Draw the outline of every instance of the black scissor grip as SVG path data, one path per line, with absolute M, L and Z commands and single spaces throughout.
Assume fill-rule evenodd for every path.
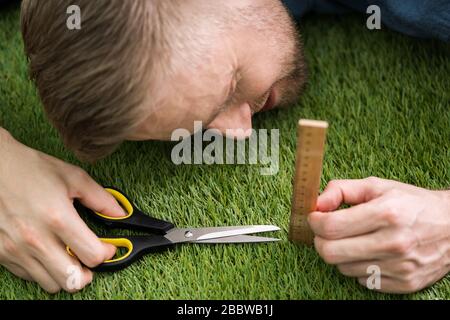
M 135 209 L 135 210 L 131 216 L 125 219 L 121 220 L 113 220 L 102 217 L 95 214 L 93 215 L 96 219 L 101 221 L 107 226 L 111 228 L 126 229 L 141 231 L 144 231 L 156 234 L 166 234 L 170 229 L 175 228 L 173 224 L 169 222 L 151 217 Z
M 92 211 L 93 215 L 92 216 L 96 218 L 107 226 L 111 228 L 127 229 L 143 231 L 158 234 L 166 234 L 170 229 L 175 228 L 173 224 L 167 221 L 148 216 L 138 209 L 125 193 L 115 188 L 109 187 L 104 188 L 115 197 L 115 198 L 122 206 L 127 211 L 128 215 L 122 218 L 115 218 L 106 216 Z
M 124 247 L 128 249 L 127 253 L 120 257 L 106 261 L 91 270 L 99 272 L 110 272 L 120 270 L 125 268 L 144 255 L 148 253 L 158 252 L 166 249 L 172 246 L 174 244 L 163 236 L 156 235 L 154 236 L 129 236 L 125 237 L 117 236 L 113 236 L 106 238 L 101 238 L 101 241 L 112 244 L 118 247 Z

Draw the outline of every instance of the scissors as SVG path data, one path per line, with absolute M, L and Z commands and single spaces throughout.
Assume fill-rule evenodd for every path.
M 110 271 L 117 271 L 125 268 L 146 254 L 157 252 L 167 249 L 177 244 L 187 243 L 206 244 L 257 243 L 280 241 L 280 239 L 248 235 L 263 232 L 280 231 L 279 227 L 268 225 L 233 226 L 219 227 L 197 228 L 176 228 L 173 223 L 166 221 L 154 218 L 144 213 L 135 206 L 123 192 L 115 188 L 109 187 L 104 189 L 111 194 L 126 211 L 126 216 L 120 217 L 110 217 L 86 208 L 97 220 L 109 227 L 114 228 L 144 231 L 152 235 L 134 236 L 111 236 L 99 239 L 103 242 L 108 243 L 120 248 L 126 249 L 126 252 L 120 256 L 104 261 L 103 263 L 92 269 L 99 272 Z M 75 256 L 71 251 L 69 247 L 65 247 L 70 255 Z

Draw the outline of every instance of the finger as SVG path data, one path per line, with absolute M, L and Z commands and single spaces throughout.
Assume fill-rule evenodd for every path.
M 342 264 L 336 265 L 341 273 L 347 276 L 356 277 L 363 277 L 369 275 L 374 272 L 378 272 L 382 275 L 394 279 L 405 282 L 409 281 L 412 279 L 428 277 L 435 275 L 441 270 L 441 253 L 436 248 L 434 244 L 422 246 L 415 249 L 415 254 L 408 256 L 403 256 L 385 259 L 386 260 L 376 260 Z M 427 256 L 428 258 L 424 261 L 418 262 L 416 256 L 422 257 Z
M 368 261 L 349 263 L 345 263 L 337 265 L 338 270 L 344 275 L 346 276 L 358 278 L 361 277 L 367 277 L 375 272 L 381 274 L 379 275 L 386 276 L 392 278 L 396 278 L 398 275 L 398 271 L 397 262 L 390 260 L 381 261 L 379 260 L 371 260 L 373 261 Z
M 358 278 L 359 284 L 368 288 L 379 292 L 399 294 L 412 293 L 418 291 L 424 287 L 422 284 L 414 282 L 407 282 L 382 276 L 380 279 L 379 286 L 378 288 L 373 286 L 373 279 L 369 277 L 362 277 Z
M 25 258 L 22 268 L 25 268 L 33 280 L 39 284 L 44 290 L 50 293 L 55 293 L 60 292 L 61 288 L 58 284 L 50 275 L 45 269 L 40 262 L 35 259 L 31 257 Z
M 383 229 L 373 233 L 355 237 L 335 240 L 328 240 L 316 235 L 314 242 L 316 249 L 321 257 L 329 264 L 338 264 L 356 262 L 394 258 L 400 256 L 404 253 L 412 248 L 417 243 L 413 243 L 414 239 L 409 234 L 405 234 L 401 231 L 393 229 Z
M 322 194 L 319 197 L 317 203 L 317 210 L 324 212 L 336 210 L 342 204 L 348 204 L 352 205 L 370 201 L 378 196 L 391 185 L 391 181 L 371 177 L 371 178 L 352 180 L 334 180 L 329 183 Z
M 57 282 L 60 287 L 69 292 L 75 292 L 80 290 L 90 283 L 92 282 L 93 276 L 92 271 L 84 267 L 82 267 L 77 259 L 68 255 L 63 244 L 54 240 L 47 244 L 46 245 L 50 254 L 46 255 L 41 255 L 40 257 L 36 257 L 47 270 L 50 275 Z
M 18 277 L 23 279 L 27 281 L 33 281 L 33 279 L 29 273 L 24 269 L 20 266 L 16 264 L 12 263 L 5 263 L 3 264 L 5 268 Z
M 113 217 L 121 217 L 127 214 L 114 197 L 101 186 L 94 181 L 89 175 L 83 172 L 82 178 L 75 182 L 76 183 L 75 190 L 76 197 L 82 204 L 88 208 L 105 215 Z
M 371 201 L 348 208 L 330 212 L 324 212 L 316 211 L 308 215 L 308 221 L 315 234 L 323 238 L 331 240 L 336 239 L 341 239 L 361 235 L 375 231 L 385 226 L 387 222 L 383 218 L 384 209 L 383 208 L 383 198 L 381 197 Z
M 116 248 L 110 244 L 104 243 L 93 233 L 79 216 L 75 209 L 72 206 L 67 209 L 67 218 L 65 219 L 63 228 L 59 228 L 58 230 L 53 230 L 62 242 L 69 246 L 71 250 L 83 264 L 91 268 L 92 268 L 111 258 L 115 254 Z

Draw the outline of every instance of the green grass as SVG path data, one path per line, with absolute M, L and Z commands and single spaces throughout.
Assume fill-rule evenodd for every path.
M 450 299 L 450 276 L 425 291 L 410 295 L 399 296 L 376 293 L 362 287 L 354 280 L 340 275 L 334 267 L 326 265 L 311 248 L 296 246 L 287 241 L 295 148 L 296 123 L 299 118 L 323 119 L 330 122 L 322 185 L 334 178 L 359 178 L 371 175 L 395 179 L 425 187 L 438 189 L 448 187 L 450 182 L 450 48 L 443 44 L 415 40 L 386 30 L 372 32 L 365 29 L 365 21 L 362 16 L 328 17 L 309 17 L 303 21 L 302 26 L 311 75 L 309 88 L 296 107 L 256 116 L 255 128 L 280 128 L 280 172 L 274 176 L 261 176 L 260 167 L 247 165 L 175 166 L 170 162 L 171 143 L 154 142 L 127 143 L 111 157 L 93 166 L 79 163 L 62 145 L 55 132 L 46 121 L 33 85 L 28 80 L 19 29 L 17 7 L 0 13 L 0 125 L 5 127 L 19 140 L 37 149 L 83 167 L 101 184 L 117 186 L 131 195 L 142 209 L 158 217 L 169 219 L 179 226 L 206 226 L 248 224 L 276 224 L 282 227 L 281 243 L 266 245 L 185 246 L 160 254 L 150 255 L 122 272 L 96 275 L 94 283 L 79 293 L 48 295 L 35 284 L 22 281 L 0 268 L 0 299 L 200 299 L 205 298 L 228 299 L 393 299 Z

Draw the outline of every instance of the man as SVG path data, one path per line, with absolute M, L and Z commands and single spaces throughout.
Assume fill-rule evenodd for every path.
M 31 71 L 47 114 L 67 146 L 83 159 L 91 161 L 107 156 L 124 140 L 169 139 L 172 131 L 178 128 L 193 130 L 193 122 L 198 119 L 208 126 L 239 139 L 246 138 L 245 129 L 251 128 L 252 114 L 278 106 L 289 106 L 301 91 L 306 80 L 306 70 L 300 41 L 293 21 L 279 0 L 144 0 L 126 1 L 120 0 L 76 1 L 81 10 L 81 29 L 69 30 L 66 25 L 66 11 L 73 1 L 65 0 L 24 0 L 22 6 L 22 31 Z M 315 246 L 326 262 L 337 265 L 342 274 L 358 278 L 364 285 L 368 265 L 379 264 L 382 274 L 382 292 L 414 292 L 432 284 L 447 274 L 450 267 L 450 192 L 428 190 L 396 182 L 374 178 L 361 180 L 343 180 L 330 182 L 318 201 L 317 211 L 310 215 L 310 223 L 316 235 Z M 114 255 L 115 248 L 100 242 L 82 221 L 73 207 L 73 200 L 78 199 L 86 206 L 107 215 L 119 216 L 124 214 L 118 204 L 82 170 L 22 145 L 2 129 L 0 136 L 0 262 L 18 277 L 38 282 L 46 291 L 72 290 L 66 287 L 66 270 L 71 265 L 82 266 L 78 260 L 66 254 L 64 245 L 69 245 L 84 266 L 93 267 Z M 294 9 L 303 14 L 307 10 L 345 10 L 332 1 L 308 1 Z M 91 271 L 83 266 L 83 287 L 93 280 Z M 387 13 L 392 12 L 384 1 L 377 1 Z M 418 36 L 426 36 L 427 27 L 421 27 Z M 338 210 L 342 203 L 354 205 L 350 208 Z M 448 4 L 441 1 L 441 7 L 434 8 L 437 13 Z M 441 30 L 449 31 L 447 19 Z

